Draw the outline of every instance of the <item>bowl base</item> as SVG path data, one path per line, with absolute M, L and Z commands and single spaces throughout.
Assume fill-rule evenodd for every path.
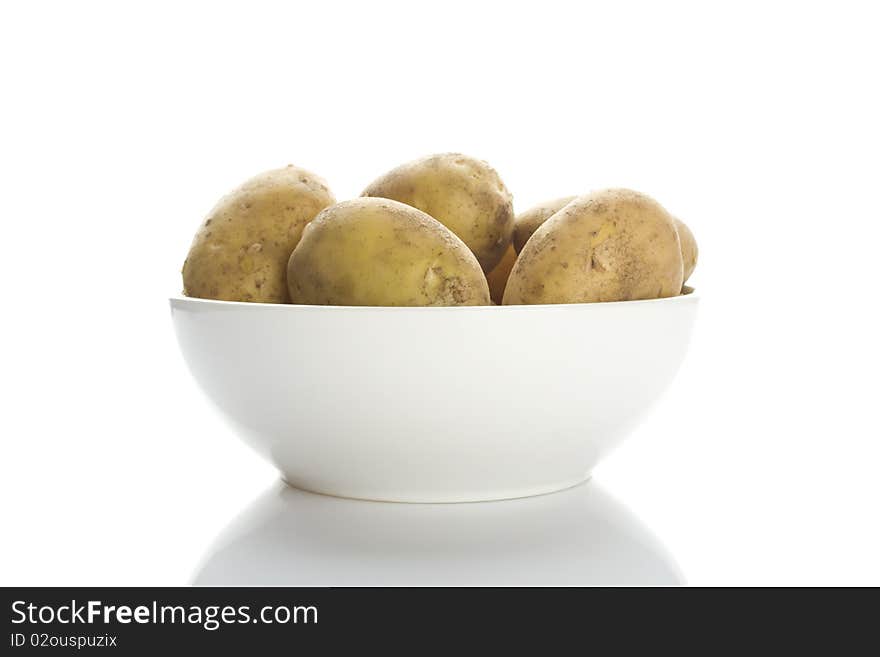
M 417 492 L 413 493 L 403 492 L 379 491 L 368 493 L 340 490 L 330 490 L 281 475 L 281 481 L 291 488 L 305 492 L 343 499 L 376 502 L 384 502 L 414 504 L 447 504 L 488 502 L 518 499 L 550 494 L 566 490 L 591 480 L 591 472 L 585 475 L 549 484 L 518 488 L 476 492 L 435 492 Z

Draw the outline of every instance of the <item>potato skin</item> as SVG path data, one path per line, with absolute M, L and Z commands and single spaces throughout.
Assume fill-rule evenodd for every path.
M 306 228 L 288 263 L 288 282 L 291 302 L 301 304 L 362 306 L 431 306 L 486 305 L 490 304 L 488 283 L 475 257 L 460 239 L 440 223 L 425 213 L 405 204 L 382 198 L 362 198 L 340 203 L 323 210 Z
M 501 306 L 505 287 L 511 271 L 517 259 L 517 253 L 511 244 L 500 261 L 491 272 L 489 272 L 486 276 L 490 291 L 490 295 L 492 302 Z
M 491 271 L 504 255 L 512 236 L 514 216 L 511 195 L 496 172 L 485 162 L 457 153 L 446 153 L 433 155 L 398 166 L 373 182 L 364 190 L 362 196 L 387 198 L 407 204 L 425 212 L 443 224 L 459 237 L 472 251 L 485 272 Z
M 284 303 L 289 301 L 286 277 L 287 262 L 306 225 L 324 208 L 336 202 L 323 179 L 310 172 L 292 165 L 285 167 L 264 172 L 250 179 L 218 202 L 208 215 L 196 234 L 182 270 L 184 294 L 193 297 L 233 301 Z
M 510 275 L 503 299 L 503 304 L 563 304 L 659 298 L 678 295 L 682 289 L 683 268 L 679 239 L 673 218 L 655 201 L 646 195 L 623 189 L 608 189 L 577 198 L 543 223 L 525 245 Z
M 686 224 L 676 217 L 675 219 L 677 230 L 680 239 L 683 264 L 683 282 L 687 281 L 693 272 L 696 266 L 698 258 L 698 247 L 696 241 L 692 232 Z
M 576 198 L 575 196 L 567 196 L 542 203 L 533 207 L 526 211 L 517 215 L 515 219 L 513 235 L 513 243 L 517 253 L 520 253 L 531 235 L 550 217 Z

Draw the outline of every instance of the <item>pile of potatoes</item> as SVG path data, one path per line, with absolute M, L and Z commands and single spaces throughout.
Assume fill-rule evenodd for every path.
M 311 172 L 294 166 L 268 171 L 249 180 L 218 202 L 197 232 L 181 272 L 186 296 L 230 301 L 359 306 L 434 306 L 590 303 L 678 296 L 697 263 L 697 246 L 690 229 L 649 196 L 626 189 L 608 189 L 546 202 L 515 216 L 511 195 L 494 169 L 482 161 L 456 153 L 434 155 L 398 166 L 370 183 L 359 198 L 337 203 L 325 181 Z

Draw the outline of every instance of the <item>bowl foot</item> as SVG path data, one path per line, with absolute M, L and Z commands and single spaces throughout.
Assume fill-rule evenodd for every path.
M 441 504 L 474 503 L 513 500 L 556 493 L 584 483 L 590 480 L 592 474 L 588 474 L 548 484 L 487 491 L 461 492 L 423 492 L 417 493 L 393 491 L 376 491 L 368 493 L 335 489 L 330 490 L 306 481 L 302 481 L 282 476 L 281 482 L 291 488 L 305 492 L 342 499 L 376 502 L 383 502 L 417 504 Z

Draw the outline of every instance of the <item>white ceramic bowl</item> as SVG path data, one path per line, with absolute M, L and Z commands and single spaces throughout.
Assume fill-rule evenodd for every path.
M 560 490 L 585 480 L 594 466 L 627 435 L 671 381 L 687 349 L 698 303 L 694 294 L 656 300 L 568 305 L 424 308 L 346 307 L 255 304 L 172 297 L 172 321 L 184 356 L 195 379 L 244 440 L 273 463 L 291 486 L 344 497 L 407 502 L 455 502 L 512 498 Z

